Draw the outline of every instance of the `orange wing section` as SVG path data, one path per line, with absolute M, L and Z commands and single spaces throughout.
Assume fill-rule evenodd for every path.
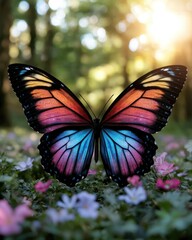
M 162 129 L 165 125 L 178 96 L 183 86 L 186 79 L 187 69 L 183 66 L 176 65 L 172 66 L 169 66 L 157 69 L 143 76 L 136 81 L 123 91 L 112 104 L 106 112 L 102 119 L 101 124 L 105 127 L 114 127 L 119 128 L 132 127 L 138 129 L 147 133 L 154 133 Z
M 20 64 L 11 64 L 8 70 L 10 79 L 14 90 L 20 101 L 24 109 L 25 114 L 31 127 L 35 130 L 43 133 L 52 131 L 62 127 L 83 127 L 92 127 L 92 120 L 90 115 L 83 105 L 75 95 L 61 82 L 49 74 L 37 68 L 31 66 Z

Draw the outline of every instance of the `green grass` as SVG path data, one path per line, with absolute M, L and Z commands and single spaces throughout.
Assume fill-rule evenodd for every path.
M 189 153 L 184 147 L 185 143 L 190 139 L 190 133 L 186 129 L 186 133 L 181 130 L 180 126 L 174 134 L 172 134 L 172 128 L 176 129 L 177 124 L 173 123 L 168 125 L 166 131 L 155 135 L 156 140 L 159 146 L 158 153 L 168 151 L 167 161 L 174 163 L 180 169 L 164 178 L 164 179 L 177 178 L 181 179 L 181 186 L 179 190 L 172 190 L 165 192 L 158 190 L 155 186 L 157 174 L 153 168 L 149 173 L 142 177 L 143 186 L 147 192 L 147 200 L 137 205 L 130 205 L 118 199 L 118 196 L 124 194 L 124 189 L 120 188 L 114 183 L 109 180 L 104 173 L 101 161 L 96 165 L 93 162 L 92 167 L 97 169 L 97 174 L 89 176 L 74 187 L 70 188 L 51 177 L 41 167 L 39 154 L 36 148 L 38 144 L 40 136 L 21 128 L 16 128 L 13 130 L 0 130 L 0 143 L 1 147 L 0 156 L 1 165 L 0 172 L 0 193 L 1 199 L 6 199 L 13 208 L 22 203 L 24 197 L 31 201 L 31 208 L 34 212 L 33 216 L 28 218 L 23 222 L 21 233 L 13 235 L 3 237 L 8 240 L 27 239 L 75 239 L 79 240 L 92 239 L 153 239 L 191 239 L 192 235 L 192 191 L 191 187 L 192 175 L 192 160 Z M 52 223 L 46 214 L 46 210 L 52 208 L 59 209 L 56 204 L 61 198 L 62 194 L 66 194 L 70 196 L 82 192 L 83 190 L 96 195 L 96 199 L 100 206 L 97 219 L 87 219 L 76 214 L 74 220 L 63 222 L 56 224 Z M 44 193 L 39 193 L 35 191 L 34 186 L 38 181 L 45 181 L 51 178 L 53 182 L 49 189 Z M 21 161 L 26 161 L 28 157 L 34 158 L 33 167 L 25 171 L 21 172 L 15 169 L 15 165 Z M 172 136 L 172 143 L 177 142 L 179 147 L 167 150 L 167 135 Z M 179 177 L 178 173 L 185 172 L 185 175 Z M 181 157 L 181 150 L 186 154 Z

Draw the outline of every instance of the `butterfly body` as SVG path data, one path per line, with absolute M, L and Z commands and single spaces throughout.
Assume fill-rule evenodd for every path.
M 41 162 L 46 171 L 50 173 L 69 186 L 73 186 L 83 178 L 87 176 L 93 154 L 96 161 L 99 159 L 99 147 L 101 156 L 107 175 L 121 186 L 127 185 L 127 177 L 131 176 L 135 174 L 142 175 L 150 170 L 157 147 L 152 134 L 160 130 L 164 127 L 171 112 L 173 105 L 181 90 L 186 79 L 186 75 L 187 71 L 185 67 L 178 65 L 168 66 L 154 70 L 146 74 L 127 87 L 114 101 L 104 114 L 101 120 L 97 118 L 93 119 L 87 110 L 77 97 L 67 87 L 67 86 L 46 72 L 38 68 L 22 64 L 13 64 L 8 67 L 9 76 L 12 86 L 22 105 L 26 116 L 31 127 L 37 131 L 44 134 L 41 139 L 38 147 L 42 158 Z

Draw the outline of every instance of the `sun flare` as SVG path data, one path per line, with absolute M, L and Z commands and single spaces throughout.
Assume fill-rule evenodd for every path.
M 167 6 L 164 1 L 153 2 L 155 3 L 152 6 L 152 11 L 151 18 L 147 25 L 147 31 L 150 38 L 153 42 L 163 48 L 164 47 L 181 41 L 185 37 L 187 30 L 187 26 L 186 17 L 185 15 L 182 11 L 169 9 Z

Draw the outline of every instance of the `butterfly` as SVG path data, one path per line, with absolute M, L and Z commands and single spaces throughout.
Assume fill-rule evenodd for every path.
M 41 138 L 38 148 L 42 157 L 41 162 L 45 170 L 62 182 L 69 186 L 73 186 L 82 179 L 87 176 L 93 154 L 97 162 L 99 149 L 107 176 L 117 183 L 121 186 L 127 185 L 127 178 L 135 174 L 142 175 L 150 170 L 157 147 L 154 139 L 151 134 L 161 130 L 166 124 L 174 104 L 183 86 L 186 79 L 187 71 L 186 67 L 179 65 L 166 66 L 161 68 L 156 69 L 144 75 L 127 87 L 113 102 L 106 111 L 100 121 L 98 118 L 93 119 L 88 111 L 85 107 L 72 91 L 64 84 L 46 72 L 38 68 L 23 64 L 11 64 L 8 68 L 9 78 L 13 88 L 23 107 L 26 116 L 30 125 L 34 130 L 44 134 Z

